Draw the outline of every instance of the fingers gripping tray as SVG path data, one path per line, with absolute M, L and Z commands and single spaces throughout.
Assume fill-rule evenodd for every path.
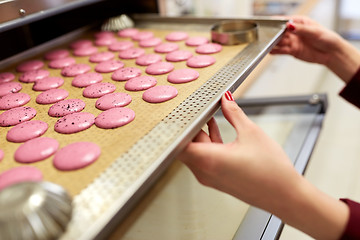
M 227 91 L 235 91 L 261 60 L 277 42 L 285 30 L 285 21 L 270 19 L 251 19 L 257 26 L 257 40 L 236 45 L 223 45 L 221 51 L 210 55 L 217 60 L 213 65 L 203 68 L 195 68 L 199 73 L 199 78 L 188 83 L 172 84 L 167 81 L 167 74 L 156 75 L 157 85 L 170 85 L 178 89 L 178 96 L 168 101 L 156 104 L 145 102 L 142 98 L 143 91 L 131 92 L 124 89 L 125 82 L 111 80 L 111 73 L 103 73 L 103 81 L 115 84 L 117 92 L 125 92 L 131 95 L 132 101 L 127 107 L 133 109 L 136 115 L 134 121 L 122 127 L 111 129 L 101 129 L 94 126 L 75 134 L 60 134 L 53 130 L 56 119 L 48 116 L 49 106 L 36 104 L 35 100 L 39 92 L 32 91 L 32 84 L 22 84 L 22 91 L 31 95 L 31 101 L 26 105 L 38 110 L 35 119 L 47 122 L 50 127 L 43 136 L 58 139 L 61 148 L 74 142 L 89 141 L 97 144 L 101 149 L 101 154 L 98 160 L 85 168 L 74 171 L 60 171 L 54 168 L 51 158 L 31 164 L 41 170 L 44 176 L 44 180 L 56 183 L 64 187 L 73 196 L 73 215 L 63 239 L 89 239 L 103 237 L 106 231 L 121 220 L 136 202 L 169 165 L 175 157 L 218 109 L 221 96 Z M 193 18 L 167 18 L 142 15 L 136 15 L 132 17 L 138 30 L 151 32 L 164 41 L 168 34 L 175 31 L 182 31 L 188 33 L 189 37 L 205 36 L 210 40 L 210 30 L 213 25 L 229 19 Z M 59 48 L 68 48 L 70 42 L 82 38 L 94 40 L 94 31 L 87 31 L 74 39 L 64 38 L 35 51 L 30 50 L 28 55 L 23 55 L 21 60 L 41 59 L 46 51 Z M 6 141 L 6 134 L 10 127 L 1 127 L 1 148 L 4 152 L 4 158 L 0 163 L 1 171 L 22 165 L 13 160 L 14 153 L 20 144 Z M 69 92 L 69 98 L 80 98 L 86 103 L 85 111 L 97 116 L 103 111 L 94 107 L 96 99 L 82 97 L 82 90 L 71 85 L 72 78 L 65 77 L 63 88 Z M 134 59 L 119 59 L 128 67 L 135 67 L 141 69 L 143 75 L 148 75 L 145 71 L 146 67 L 137 65 Z M 96 65 L 90 62 L 88 57 L 75 57 L 77 63 L 84 63 L 90 65 L 93 72 Z M 177 43 L 180 49 L 190 51 L 196 56 L 195 47 L 191 47 L 181 41 Z M 20 59 L 1 72 L 14 72 L 17 80 L 21 74 L 14 70 Z M 49 71 L 51 76 L 61 77 L 60 70 L 48 68 L 46 60 L 44 69 Z M 173 63 L 175 69 L 189 68 L 185 61 Z M 146 53 L 154 53 L 154 48 L 145 48 Z M 100 46 L 98 51 L 107 51 L 107 47 Z M 163 62 L 166 54 L 162 54 Z M 136 48 L 138 43 L 134 41 Z

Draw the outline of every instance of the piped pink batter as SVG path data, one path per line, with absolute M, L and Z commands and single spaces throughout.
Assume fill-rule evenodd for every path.
M 113 72 L 123 67 L 124 67 L 125 64 L 122 61 L 118 60 L 108 60 L 110 61 L 105 61 L 100 63 L 96 65 L 95 70 L 97 72 L 102 73 L 106 73 Z
M 97 108 L 101 110 L 107 110 L 111 108 L 118 107 L 123 107 L 131 103 L 132 99 L 130 95 L 126 93 L 116 92 L 118 93 L 113 93 L 107 94 L 101 97 L 97 100 L 95 104 L 96 108 Z
M 111 51 L 121 51 L 132 48 L 133 46 L 134 48 L 134 43 L 130 41 L 118 41 L 116 42 L 115 42 L 108 46 L 108 49 Z
M 8 94 L 0 98 L 0 110 L 7 110 L 13 108 L 22 106 L 29 102 L 31 98 L 30 95 L 26 94 L 27 93 L 17 92 L 19 93 L 14 93 Z
M 106 51 L 104 52 L 99 52 L 94 54 L 89 57 L 89 61 L 93 63 L 98 63 L 106 61 L 111 60 L 115 57 L 114 53 Z
M 158 63 L 154 63 L 148 66 L 147 67 L 145 71 L 149 74 L 152 75 L 158 75 L 165 74 L 170 72 L 174 69 L 174 65 L 172 63 L 166 62 L 156 62 Z
M 179 49 L 179 48 L 178 44 L 170 42 L 164 42 L 166 43 L 162 43 L 158 45 L 154 48 L 154 51 L 158 53 L 168 53 Z
M 37 112 L 34 108 L 28 107 L 17 107 L 6 111 L 1 114 L 0 115 L 0 126 L 4 127 L 13 126 L 30 120 L 35 117 Z
M 32 89 L 36 91 L 44 91 L 60 87 L 61 86 L 64 84 L 64 79 L 60 77 L 46 77 L 42 79 L 36 81 L 33 86 Z
M 186 83 L 195 80 L 199 77 L 199 72 L 193 69 L 185 68 L 183 69 L 178 69 L 172 72 L 168 75 L 167 80 L 171 83 L 179 84 L 180 83 Z
M 19 92 L 22 88 L 22 87 L 21 83 L 17 82 L 7 82 L 3 83 L 0 83 L 0 97 L 7 95 L 7 94 Z
M 13 73 L 9 72 L 2 72 L 4 73 L 0 73 L 0 83 L 3 83 L 13 81 L 15 79 L 15 75 Z
M 26 83 L 31 83 L 41 79 L 49 76 L 50 74 L 50 72 L 46 70 L 42 69 L 40 69 L 36 70 L 28 71 L 24 73 L 19 77 L 19 81 Z
M 79 132 L 85 130 L 89 128 L 93 125 L 95 120 L 95 116 L 93 114 L 85 112 L 78 112 L 70 114 L 69 114 L 61 118 L 55 123 L 54 130 L 57 132 L 65 134 L 70 134 Z
M 172 32 L 166 35 L 166 40 L 171 41 L 180 41 L 184 40 L 188 38 L 188 34 L 185 32 L 179 31 L 175 31 L 177 32 Z
M 101 113 L 96 117 L 95 122 L 96 126 L 100 128 L 106 129 L 110 129 L 120 127 L 125 125 L 129 123 L 134 120 L 135 116 L 135 112 L 131 109 L 123 107 L 118 107 L 120 108 L 112 108 L 105 111 Z
M 65 49 L 57 49 L 46 53 L 44 56 L 45 59 L 48 60 L 52 60 L 65 58 L 69 56 L 69 51 Z
M 63 100 L 59 102 L 56 103 L 50 107 L 48 112 L 49 116 L 56 117 L 62 117 L 68 114 L 75 113 L 73 112 L 78 112 L 82 111 L 85 107 L 85 102 L 79 99 L 66 99 L 68 100 Z
M 196 55 L 198 56 L 194 56 L 188 59 L 186 63 L 187 65 L 187 66 L 195 68 L 201 68 L 209 66 L 215 63 L 216 61 L 214 57 L 207 55 Z
M 131 67 L 128 67 L 124 68 L 117 70 L 112 74 L 111 78 L 116 81 L 126 81 L 130 79 L 141 75 L 141 70 L 138 68 Z
M 87 87 L 83 90 L 83 96 L 89 98 L 98 98 L 105 95 L 113 92 L 116 90 L 116 86 L 114 84 L 106 82 L 101 82 L 99 83 L 93 84 Z
M 146 102 L 153 103 L 159 103 L 167 101 L 176 97 L 178 93 L 177 89 L 175 87 L 166 85 L 164 86 L 156 86 L 149 89 L 144 92 L 142 97 Z
M 128 28 L 121 30 L 118 32 L 118 36 L 126 38 L 127 37 L 131 37 L 139 33 L 139 30 L 134 28 Z
M 91 164 L 97 160 L 101 154 L 101 150 L 99 146 L 94 143 L 88 142 L 77 142 L 68 145 L 58 151 L 55 155 L 53 159 L 53 164 L 58 170 L 67 171 L 83 168 Z
M 85 64 L 75 64 L 68 66 L 62 69 L 61 74 L 66 77 L 74 77 L 81 74 L 88 72 L 92 69 L 91 68 L 89 65 Z
M 142 48 L 129 48 L 131 49 L 127 49 L 119 52 L 119 58 L 124 59 L 134 59 L 144 54 L 145 54 L 145 50 Z
M 34 120 L 26 122 L 17 125 L 12 128 L 7 132 L 7 136 L 6 137 L 8 141 L 13 142 L 19 143 L 20 142 L 24 142 L 42 135 L 46 132 L 48 128 L 48 124 L 45 122 L 38 120 Z
M 196 52 L 200 54 L 211 54 L 220 52 L 222 49 L 222 45 L 221 45 L 217 43 L 209 43 L 201 45 L 196 48 Z
M 67 90 L 63 89 L 52 89 L 43 92 L 37 96 L 36 101 L 39 104 L 52 104 L 60 101 L 63 100 L 68 97 L 69 94 Z
M 102 81 L 103 80 L 103 76 L 99 73 L 93 72 L 89 72 L 87 73 L 81 74 L 76 76 L 72 81 L 72 85 L 79 88 L 86 87 L 91 85 Z
M 208 43 L 209 42 L 208 38 L 199 36 L 200 37 L 190 37 L 185 41 L 186 45 L 191 46 L 197 46 Z
M 65 67 L 67 67 L 76 63 L 75 59 L 71 57 L 65 57 L 67 58 L 57 59 L 53 60 L 49 62 L 48 66 L 51 68 L 56 69 L 61 69 Z
M 39 138 L 35 138 L 27 141 L 21 145 L 20 146 L 16 151 L 14 155 L 14 157 L 17 162 L 24 163 L 31 163 L 43 160 L 49 157 L 54 154 L 57 150 L 59 146 L 59 144 L 57 140 L 52 138 L 40 137 Z
M 22 166 L 18 167 L 12 168 L 0 174 L 0 191 L 5 188 L 14 184 L 27 181 L 35 182 L 42 181 L 43 177 L 43 176 L 40 170 L 34 167 L 30 166 Z
M 143 40 L 140 41 L 139 44 L 140 47 L 153 47 L 158 45 L 163 41 L 160 38 L 154 37 L 152 38 L 151 38 Z
M 158 54 L 146 54 L 141 56 L 136 59 L 136 64 L 142 66 L 147 66 L 154 63 L 163 61 L 162 60 L 162 56 Z
M 125 85 L 125 89 L 129 91 L 140 91 L 148 89 L 156 85 L 157 83 L 157 79 L 151 76 L 140 76 L 131 79 L 127 81 Z
M 177 50 L 172 52 L 171 52 L 166 55 L 166 60 L 171 62 L 175 62 L 184 61 L 188 59 L 193 56 L 192 52 L 185 50 Z
M 24 62 L 20 64 L 16 67 L 16 70 L 19 72 L 25 72 L 35 70 L 37 70 L 43 67 L 44 66 L 44 62 L 40 60 L 30 60 L 25 62 Z

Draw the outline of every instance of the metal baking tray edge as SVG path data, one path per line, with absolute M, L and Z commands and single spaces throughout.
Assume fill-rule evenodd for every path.
M 281 19 L 247 18 L 246 20 L 258 21 L 259 27 L 259 39 L 251 43 L 221 69 L 211 78 L 171 112 L 168 116 L 156 125 L 153 129 L 130 148 L 127 152 L 122 155 L 84 190 L 73 198 L 73 218 L 61 239 L 104 239 L 109 233 L 126 215 L 167 168 L 178 154 L 220 107 L 219 103 L 222 96 L 228 90 L 234 92 L 263 58 L 277 43 L 286 29 L 285 25 L 286 21 Z M 171 18 L 145 15 L 145 16 L 138 15 L 133 17 L 137 25 L 164 23 L 182 26 L 198 24 L 202 25 L 206 24 L 210 25 L 216 22 L 229 19 L 211 18 Z M 135 167 L 138 161 L 147 162 L 147 167 L 143 169 L 141 175 L 135 179 L 131 176 L 124 180 L 118 170 L 118 164 L 129 164 Z M 151 148 L 151 152 L 144 150 Z

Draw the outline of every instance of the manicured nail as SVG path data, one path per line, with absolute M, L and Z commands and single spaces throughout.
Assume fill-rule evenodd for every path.
M 225 98 L 229 101 L 234 101 L 234 99 L 231 92 L 229 91 L 228 90 L 225 94 Z
M 287 29 L 290 31 L 293 31 L 291 32 L 295 31 L 295 27 L 292 23 L 288 23 Z

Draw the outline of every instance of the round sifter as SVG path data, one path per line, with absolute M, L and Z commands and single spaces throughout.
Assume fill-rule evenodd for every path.
M 9 240 L 16 239 L 28 239 L 45 240 L 58 238 L 65 230 L 71 218 L 72 210 L 71 198 L 61 186 L 48 182 L 24 182 L 7 187 L 0 192 L 0 239 L 5 239 Z

